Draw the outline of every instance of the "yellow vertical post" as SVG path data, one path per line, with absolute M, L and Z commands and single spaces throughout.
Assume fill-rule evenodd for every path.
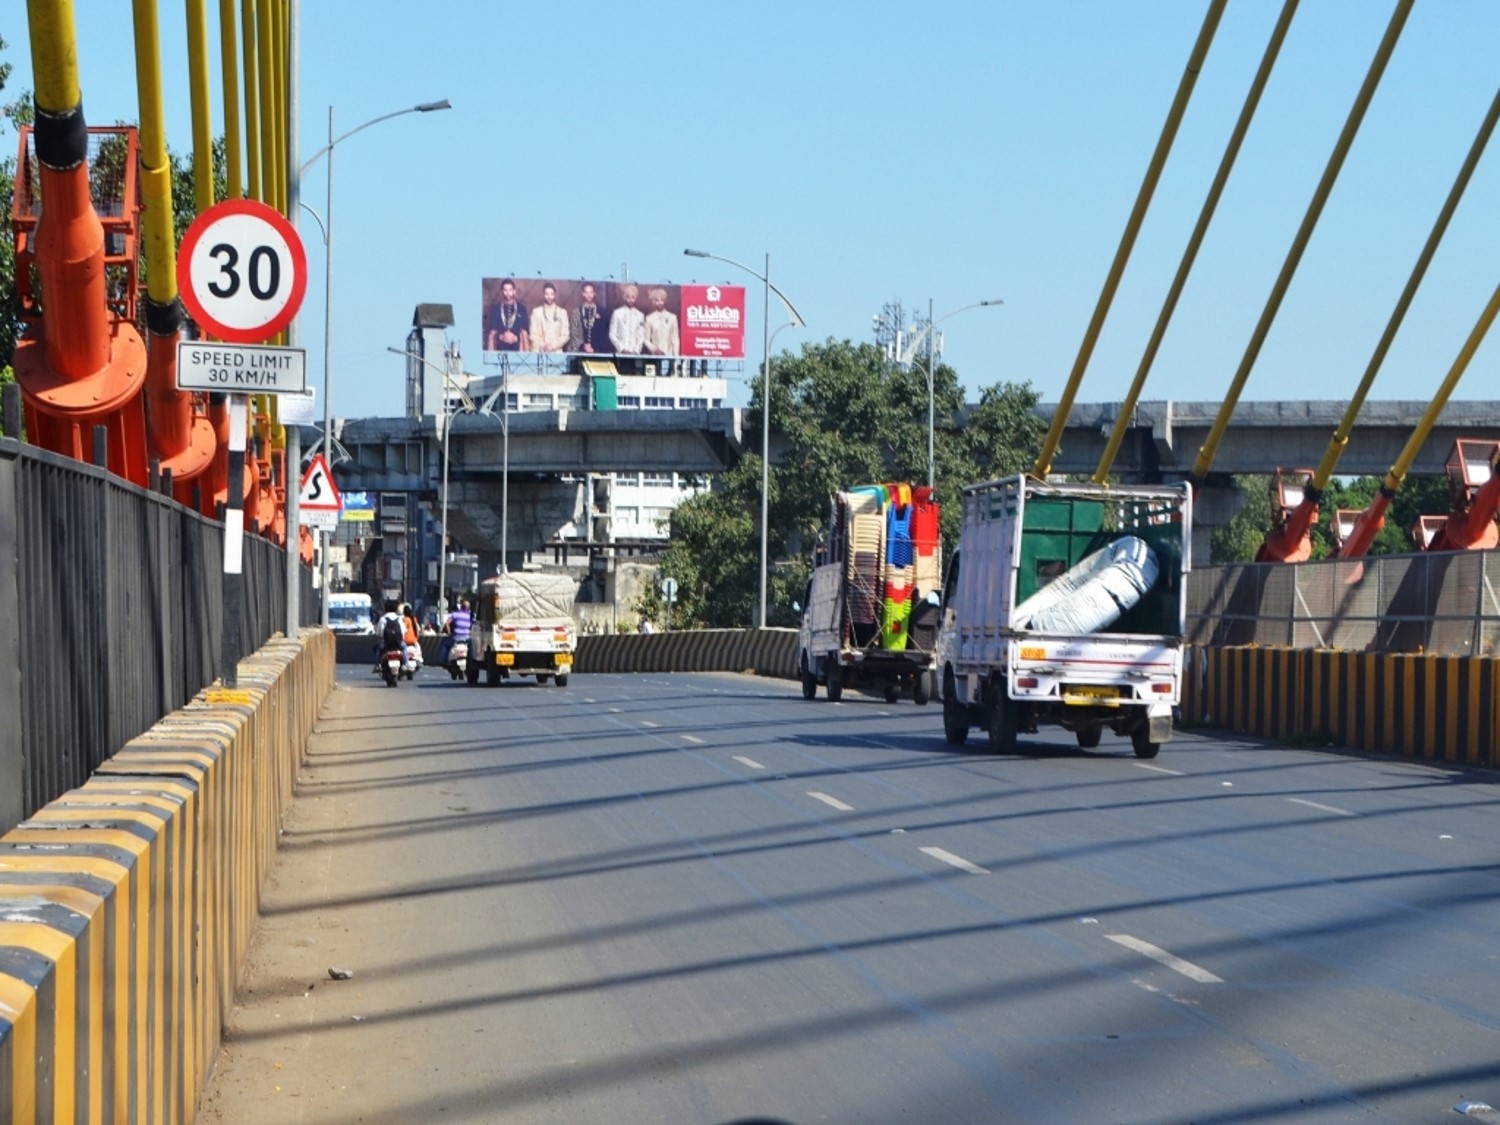
M 238 46 L 235 0 L 220 0 L 220 45 L 225 126 L 226 172 L 226 198 L 240 199 L 244 193 L 239 82 Z
M 244 85 L 245 129 L 249 198 L 264 201 L 261 173 L 259 67 L 258 61 L 256 0 L 241 0 L 241 27 Z

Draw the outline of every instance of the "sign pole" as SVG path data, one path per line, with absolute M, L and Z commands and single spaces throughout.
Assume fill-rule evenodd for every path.
M 235 687 L 242 644 L 245 455 L 250 394 L 305 393 L 305 353 L 299 348 L 268 347 L 262 343 L 292 325 L 306 287 L 306 253 L 295 227 L 272 207 L 254 199 L 224 199 L 198 215 L 185 233 L 177 258 L 178 285 L 183 304 L 210 341 L 178 341 L 177 388 L 226 394 L 230 409 L 229 484 L 225 515 L 223 622 L 221 642 L 222 684 Z M 288 479 L 283 481 L 288 497 L 286 581 L 287 637 L 295 637 L 299 621 L 298 502 Z M 300 461 L 300 435 L 294 433 L 285 474 L 289 479 Z
M 221 637 L 221 681 L 224 687 L 237 687 L 237 667 L 242 649 L 241 614 L 243 603 L 244 473 L 249 396 L 229 395 L 230 430 L 229 451 L 229 484 L 224 528 L 223 625 Z

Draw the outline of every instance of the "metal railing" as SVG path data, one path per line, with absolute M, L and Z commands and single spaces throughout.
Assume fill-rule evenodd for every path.
M 1188 588 L 1187 640 L 1211 646 L 1256 645 L 1369 651 L 1491 656 L 1500 654 L 1500 551 L 1471 551 L 1319 560 L 1296 564 L 1258 563 L 1200 568 L 1191 573 Z
M 0 832 L 83 780 L 122 745 L 186 702 L 221 674 L 220 633 L 223 621 L 223 526 L 162 495 L 133 485 L 103 470 L 8 438 L 0 438 L 0 602 L 11 624 L 0 632 Z M 286 620 L 285 555 L 274 543 L 246 535 L 240 636 L 247 655 L 283 629 Z M 316 606 L 310 569 L 303 567 L 302 624 L 314 624 Z

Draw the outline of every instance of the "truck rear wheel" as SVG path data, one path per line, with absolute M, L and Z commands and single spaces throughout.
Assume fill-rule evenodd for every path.
M 884 698 L 887 703 L 894 703 L 898 701 L 901 691 L 899 683 L 894 683 L 887 684 L 884 690 Z
M 925 706 L 930 702 L 933 671 L 927 670 L 918 673 L 914 678 L 912 691 L 914 703 L 919 706 Z
M 1009 698 L 1004 681 L 998 679 L 992 682 L 987 692 L 986 704 L 990 747 L 993 752 L 1007 754 L 1015 752 L 1019 730 L 1019 706 Z
M 1075 732 L 1078 745 L 1081 749 L 1089 750 L 1097 748 L 1101 743 L 1102 728 L 1098 726 L 1085 727 Z
M 802 695 L 805 700 L 812 700 L 816 697 L 817 685 L 816 675 L 809 669 L 807 657 L 804 653 L 801 664 L 801 679 Z
M 569 675 L 568 673 L 559 673 L 555 675 L 554 682 L 556 686 L 561 688 L 567 686 Z
M 964 746 L 970 731 L 967 708 L 957 697 L 954 678 L 950 669 L 945 673 L 943 697 L 943 724 L 945 738 L 950 745 Z
M 827 697 L 830 702 L 837 702 L 842 698 L 843 686 L 840 670 L 836 666 L 829 670 L 826 687 Z
M 1162 744 L 1150 742 L 1149 724 L 1144 723 L 1131 730 L 1131 740 L 1135 756 L 1139 759 L 1153 759 L 1157 757 Z

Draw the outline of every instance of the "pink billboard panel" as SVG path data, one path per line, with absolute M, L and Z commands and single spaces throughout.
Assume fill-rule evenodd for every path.
M 485 351 L 509 351 L 539 354 L 629 356 L 707 359 L 744 359 L 745 288 L 725 285 L 679 285 L 632 282 L 549 279 L 513 276 L 482 279 L 482 346 Z
M 681 300 L 684 308 L 682 342 L 684 356 L 709 358 L 742 359 L 745 354 L 744 328 L 745 320 L 745 288 L 740 286 L 694 285 L 680 286 Z

